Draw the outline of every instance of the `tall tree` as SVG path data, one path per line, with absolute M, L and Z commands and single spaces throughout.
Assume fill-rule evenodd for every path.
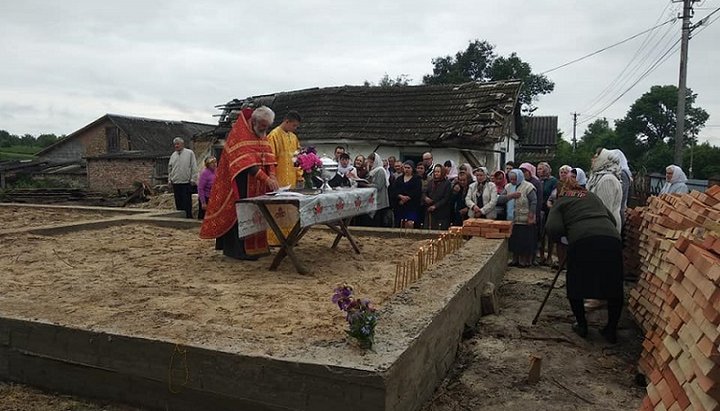
M 639 99 L 635 101 L 626 115 L 623 119 L 616 121 L 616 129 L 619 135 L 635 140 L 643 149 L 650 149 L 660 143 L 667 143 L 673 147 L 677 120 L 676 110 L 677 106 L 678 89 L 675 85 L 656 86 L 651 87 L 650 91 L 642 95 Z M 693 106 L 697 95 L 688 89 L 685 107 L 685 143 L 687 147 L 696 142 L 698 133 L 709 117 L 708 113 L 702 108 Z
M 488 42 L 476 39 L 470 42 L 465 50 L 457 52 L 454 57 L 450 55 L 432 58 L 433 73 L 423 76 L 423 84 L 456 84 L 474 81 L 486 82 L 513 79 L 523 80 L 523 87 L 520 94 L 519 100 L 525 111 L 534 111 L 533 103 L 540 95 L 547 94 L 553 91 L 555 84 L 543 75 L 532 73 L 531 65 L 522 61 L 518 55 L 513 52 L 507 57 L 498 56 L 494 51 L 494 46 Z

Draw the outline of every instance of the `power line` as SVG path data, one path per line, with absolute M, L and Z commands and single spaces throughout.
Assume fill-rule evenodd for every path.
M 655 26 L 636 34 L 621 41 L 613 44 L 586 55 L 563 64 L 540 73 L 538 73 L 542 75 L 559 69 L 580 61 L 622 44 L 640 36 L 646 33 L 656 29 L 676 20 L 676 17 L 666 21 L 665 22 Z
M 631 77 L 635 75 L 638 71 L 663 41 L 670 33 L 674 25 L 670 25 L 661 36 L 645 54 L 639 60 L 637 56 L 641 55 L 644 47 L 652 42 L 657 31 L 654 31 L 648 35 L 625 66 L 615 78 L 594 98 L 591 101 L 581 112 L 590 112 L 606 97 L 610 95 L 616 87 L 619 91 L 627 84 Z M 656 24 L 663 16 L 672 2 L 668 2 L 663 10 L 658 17 Z M 665 49 L 669 43 L 660 49 Z M 672 10 L 673 15 L 676 10 Z M 632 65 L 632 69 L 628 70 Z
M 606 110 L 631 90 L 641 81 L 644 79 L 658 67 L 663 63 L 677 51 L 677 46 L 680 42 L 679 38 L 661 57 L 657 60 L 634 82 L 624 91 L 618 96 L 609 103 L 602 108 L 591 115 L 587 115 L 589 116 L 585 119 L 578 122 L 583 123 L 587 122 L 593 118 L 597 117 Z

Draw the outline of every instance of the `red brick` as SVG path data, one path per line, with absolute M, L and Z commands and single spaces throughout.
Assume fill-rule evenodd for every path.
M 675 400 L 672 392 L 666 380 L 662 379 L 656 386 L 659 395 L 663 404 L 666 408 L 672 405 Z
M 682 236 L 676 240 L 674 244 L 674 247 L 678 249 L 679 251 L 684 253 L 690 243 L 690 240 L 686 237 Z
M 646 388 L 647 394 L 648 392 L 648 397 L 651 402 L 652 406 L 655 407 L 661 401 L 661 397 L 659 392 L 654 384 L 650 383 Z

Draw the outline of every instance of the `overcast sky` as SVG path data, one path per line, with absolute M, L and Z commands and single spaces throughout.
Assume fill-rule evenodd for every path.
M 406 73 L 415 85 L 432 69 L 431 58 L 452 54 L 465 48 L 470 40 L 479 39 L 495 43 L 498 54 L 506 55 L 514 51 L 538 73 L 620 41 L 677 15 L 680 4 L 664 0 L 602 1 L 553 0 L 483 1 L 356 1 L 326 0 L 234 2 L 222 1 L 65 1 L 2 0 L 0 10 L 0 127 L 14 134 L 71 133 L 107 113 L 214 123 L 215 105 L 253 95 L 315 87 L 362 84 L 366 80 L 377 82 L 386 72 L 392 77 Z M 566 137 L 572 134 L 571 113 L 593 114 L 619 96 L 680 37 L 680 23 L 674 23 L 590 58 L 547 75 L 557 86 L 552 94 L 539 98 L 537 115 L 557 115 Z M 690 44 L 688 85 L 698 94 L 697 103 L 711 114 L 700 139 L 720 146 L 720 47 L 720 21 L 697 31 Z M 679 52 L 675 54 L 601 114 L 611 120 L 623 117 L 631 104 L 654 84 L 678 84 Z M 720 6 L 720 0 L 704 0 L 696 5 L 694 23 Z M 613 82 L 629 62 L 633 62 L 621 78 Z M 585 128 L 586 122 L 578 127 L 578 136 Z

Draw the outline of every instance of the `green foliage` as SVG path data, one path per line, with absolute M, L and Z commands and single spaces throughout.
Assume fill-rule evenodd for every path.
M 522 80 L 523 84 L 518 101 L 524 106 L 525 111 L 534 111 L 532 104 L 541 95 L 551 93 L 555 84 L 543 75 L 533 73 L 530 65 L 519 58 L 517 54 L 513 52 L 507 57 L 497 56 L 494 51 L 494 46 L 486 41 L 476 40 L 470 42 L 465 50 L 457 52 L 454 56 L 445 56 L 432 59 L 433 73 L 423 76 L 423 84 L 458 84 L 473 81 L 483 82 L 516 79 Z
M 41 149 L 46 147 L 52 144 L 64 136 L 57 136 L 54 134 L 42 134 L 36 138 L 28 133 L 22 136 L 14 135 L 5 130 L 0 130 L 0 148 L 6 148 L 16 146 L 21 146 L 34 147 L 33 154 Z M 7 149 L 2 151 L 8 151 Z
M 365 80 L 363 85 L 366 87 L 393 87 L 408 86 L 412 80 L 407 74 L 401 74 L 395 77 L 396 78 L 391 78 L 386 72 L 380 80 L 377 85 L 367 80 Z
M 699 145 L 697 145 L 684 152 L 683 164 L 689 166 L 692 164 L 693 177 L 700 179 L 708 179 L 714 176 L 720 176 L 720 147 L 710 145 L 710 144 L 706 142 Z
M 633 104 L 624 118 L 616 122 L 616 129 L 619 135 L 623 136 L 639 144 L 641 149 L 648 149 L 660 143 L 668 143 L 673 147 L 676 130 L 677 118 L 676 112 L 677 107 L 678 89 L 675 85 L 656 86 L 651 87 L 650 91 L 644 94 L 637 100 Z M 688 90 L 685 102 L 686 117 L 685 121 L 686 147 L 694 142 L 699 131 L 703 127 L 709 116 L 705 110 L 699 107 L 693 107 L 697 95 Z
M 563 164 L 589 168 L 591 158 L 597 148 L 620 149 L 625 153 L 633 170 L 663 173 L 666 166 L 673 163 L 674 137 L 676 122 L 677 87 L 673 86 L 653 86 L 650 90 L 635 101 L 624 118 L 616 121 L 614 130 L 605 118 L 598 119 L 588 125 L 574 152 L 570 143 L 561 139 L 552 165 L 556 168 Z M 707 143 L 695 145 L 697 135 L 709 117 L 706 111 L 699 107 L 693 106 L 697 95 L 689 92 L 686 101 L 686 118 L 687 142 L 683 162 L 686 173 L 690 176 L 690 164 L 693 164 L 693 178 L 706 179 L 716 174 L 720 174 L 720 147 L 714 147 Z
M 47 147 L 51 145 L 56 142 L 59 138 L 59 137 L 54 134 L 42 134 L 37 137 L 37 139 L 36 143 L 43 148 Z

